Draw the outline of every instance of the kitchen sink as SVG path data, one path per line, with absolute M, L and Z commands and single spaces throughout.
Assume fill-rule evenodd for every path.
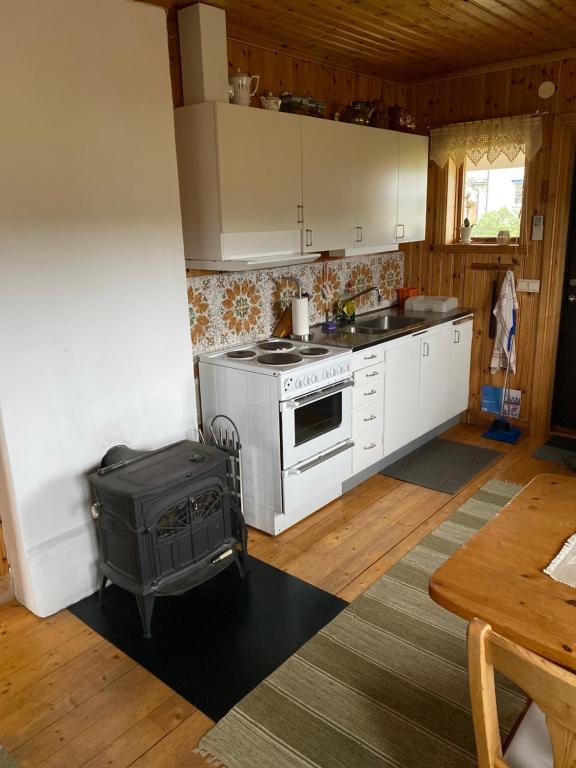
M 418 318 L 390 315 L 382 315 L 369 320 L 361 320 L 355 325 L 358 333 L 376 334 L 387 333 L 406 330 L 418 327 L 424 324 L 422 320 Z

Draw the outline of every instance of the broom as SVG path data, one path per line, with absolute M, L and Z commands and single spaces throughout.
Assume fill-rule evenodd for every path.
M 521 430 L 513 426 L 508 419 L 504 418 L 504 408 L 508 392 L 508 388 L 510 365 L 512 343 L 516 328 L 516 310 L 513 310 L 514 316 L 514 320 L 508 337 L 507 346 L 507 365 L 501 403 L 499 418 L 494 419 L 488 430 L 484 432 L 482 436 L 489 439 L 511 444 L 515 444 L 522 433 Z

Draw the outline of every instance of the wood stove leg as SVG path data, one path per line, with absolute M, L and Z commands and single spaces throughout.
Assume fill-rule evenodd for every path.
M 101 606 L 103 602 L 104 592 L 108 581 L 108 577 L 102 573 L 100 580 L 98 598 L 98 605 Z
M 144 595 L 135 595 L 142 623 L 143 635 L 144 640 L 152 638 L 151 627 L 152 618 L 156 597 L 153 595 L 142 596 Z

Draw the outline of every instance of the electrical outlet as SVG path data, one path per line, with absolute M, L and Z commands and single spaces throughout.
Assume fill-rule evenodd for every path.
M 539 293 L 540 289 L 540 280 L 519 279 L 517 282 L 517 292 Z

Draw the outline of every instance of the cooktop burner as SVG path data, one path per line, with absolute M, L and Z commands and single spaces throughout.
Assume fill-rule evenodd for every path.
M 299 354 L 305 356 L 309 356 L 313 357 L 317 356 L 321 356 L 329 354 L 330 350 L 323 347 L 319 347 L 307 347 L 299 349 Z
M 269 341 L 258 344 L 258 348 L 266 351 L 293 350 L 294 346 L 291 342 L 285 341 Z
M 302 356 L 295 353 L 277 352 L 273 354 L 260 355 L 257 362 L 265 365 L 276 366 L 290 365 L 298 363 L 302 361 Z
M 256 352 L 252 350 L 245 349 L 241 350 L 233 351 L 227 353 L 226 357 L 234 359 L 245 359 L 252 358 L 256 356 Z

